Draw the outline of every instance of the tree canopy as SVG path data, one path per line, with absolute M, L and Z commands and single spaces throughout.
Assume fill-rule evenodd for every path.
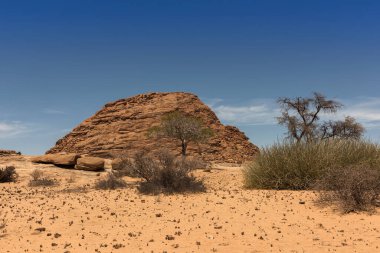
M 292 139 L 298 142 L 304 141 L 308 142 L 331 138 L 361 138 L 364 132 L 364 127 L 353 118 L 348 116 L 342 121 L 327 121 L 320 124 L 320 114 L 323 113 L 331 114 L 336 112 L 344 106 L 342 104 L 334 100 L 330 100 L 320 93 L 314 92 L 311 98 L 298 97 L 294 98 L 279 98 L 277 101 L 281 107 L 282 115 L 276 119 L 278 119 L 279 124 L 286 126 L 288 130 L 288 138 Z
M 167 137 L 179 140 L 181 144 L 182 151 L 181 152 L 183 156 L 186 156 L 187 148 L 190 142 L 200 143 L 205 141 L 213 135 L 212 129 L 205 127 L 201 119 L 191 116 L 179 111 L 175 111 L 169 113 L 162 117 L 160 125 L 150 129 L 150 135 L 154 135 L 163 137 Z

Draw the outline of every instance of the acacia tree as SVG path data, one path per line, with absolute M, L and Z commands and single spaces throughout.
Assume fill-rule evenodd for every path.
M 352 117 L 346 117 L 344 121 L 330 121 L 321 123 L 319 122 L 321 113 L 335 113 L 344 106 L 336 101 L 327 99 L 324 95 L 314 92 L 312 98 L 306 98 L 298 97 L 293 99 L 289 98 L 279 98 L 277 102 L 280 104 L 283 116 L 277 117 L 279 124 L 286 126 L 288 130 L 288 137 L 299 142 L 304 141 L 309 142 L 330 138 L 353 138 L 357 139 L 361 137 L 365 128 Z
M 320 135 L 321 139 L 335 138 L 350 139 L 359 139 L 361 138 L 365 128 L 352 117 L 348 116 L 346 117 L 345 117 L 344 121 L 331 121 L 331 120 L 323 123 L 320 127 Z
M 213 133 L 211 129 L 204 126 L 203 122 L 198 118 L 184 114 L 184 113 L 179 111 L 175 111 L 164 115 L 159 126 L 154 127 L 150 129 L 149 134 L 155 136 L 172 138 L 180 141 L 182 150 L 181 151 L 182 156 L 186 157 L 188 144 L 191 142 L 200 143 L 205 141 L 213 135 Z

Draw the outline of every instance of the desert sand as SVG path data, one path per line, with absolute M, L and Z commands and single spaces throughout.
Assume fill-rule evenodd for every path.
M 241 167 L 232 167 L 217 165 L 209 173 L 201 170 L 195 172 L 196 176 L 204 179 L 207 189 L 206 193 L 166 195 L 153 196 L 140 194 L 136 189 L 136 179 L 125 177 L 130 187 L 112 191 L 94 189 L 94 182 L 106 172 L 96 173 L 58 168 L 51 165 L 32 164 L 27 156 L 18 158 L 1 158 L 0 166 L 15 165 L 19 175 L 18 183 L 0 183 L 0 217 L 5 218 L 5 227 L 0 230 L 0 252 L 185 252 L 380 252 L 380 218 L 379 214 L 355 213 L 344 215 L 334 208 L 318 206 L 315 202 L 316 194 L 310 191 L 281 191 L 247 190 L 243 188 Z M 37 167 L 59 181 L 61 185 L 54 187 L 28 187 L 29 173 Z

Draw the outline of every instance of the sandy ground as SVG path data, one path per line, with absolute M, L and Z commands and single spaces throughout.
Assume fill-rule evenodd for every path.
M 96 173 L 63 169 L 47 165 L 33 165 L 27 160 L 21 159 L 17 160 L 1 158 L 0 166 L 14 164 L 20 175 L 18 183 L 6 183 L 0 185 L 0 217 L 5 218 L 5 228 L 0 229 L 0 252 L 141 252 L 380 252 L 380 215 L 358 214 L 343 215 L 338 211 L 331 208 L 323 208 L 315 204 L 316 195 L 312 192 L 246 190 L 242 188 L 241 168 L 219 167 L 209 172 L 197 171 L 196 176 L 204 178 L 207 188 L 207 193 L 150 196 L 138 194 L 135 180 L 125 178 L 131 185 L 126 189 L 111 191 L 94 190 L 93 185 L 100 175 Z M 30 171 L 38 167 L 61 182 L 59 186 L 46 188 L 27 186 Z

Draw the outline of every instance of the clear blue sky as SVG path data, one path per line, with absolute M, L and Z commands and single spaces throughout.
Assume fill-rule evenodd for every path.
M 297 0 L 258 1 L 228 0 L 193 0 L 189 1 L 173 0 L 106 0 L 68 0 L 24 1 L 0 1 L 0 147 L 20 150 L 30 154 L 42 153 L 54 144 L 56 140 L 110 101 L 150 91 L 189 91 L 197 94 L 214 109 L 224 123 L 238 125 L 257 145 L 267 145 L 281 137 L 284 130 L 276 126 L 273 119 L 278 112 L 273 101 L 280 96 L 305 96 L 314 91 L 319 91 L 329 96 L 343 101 L 347 106 L 340 116 L 352 114 L 368 127 L 367 137 L 379 141 L 380 135 L 380 0 L 317 0 L 313 1 Z

